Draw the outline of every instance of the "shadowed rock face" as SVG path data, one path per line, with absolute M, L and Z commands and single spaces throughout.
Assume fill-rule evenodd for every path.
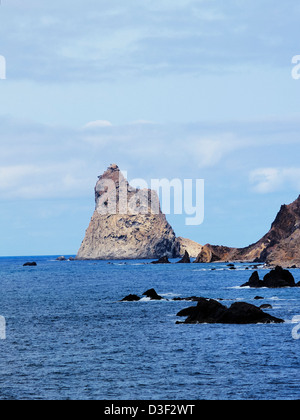
M 203 247 L 195 262 L 202 263 L 200 262 L 231 261 L 248 261 L 263 262 L 273 266 L 280 265 L 286 267 L 294 265 L 300 267 L 300 196 L 291 204 L 282 206 L 273 223 L 268 233 L 256 243 L 244 248 L 232 248 L 221 246 L 216 246 L 208 244 Z
M 140 190 L 131 187 L 120 171 L 117 165 L 113 164 L 107 170 L 99 179 L 95 188 L 95 194 L 96 208 L 91 220 L 84 239 L 78 252 L 76 259 L 152 259 L 159 258 L 163 255 L 173 258 L 179 257 L 179 248 L 174 231 L 167 221 L 165 216 L 161 211 L 157 194 L 151 190 Z

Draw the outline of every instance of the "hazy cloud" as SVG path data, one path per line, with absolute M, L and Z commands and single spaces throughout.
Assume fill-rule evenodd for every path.
M 250 181 L 253 186 L 253 190 L 258 193 L 265 194 L 285 190 L 287 191 L 291 189 L 296 191 L 300 190 L 300 167 L 291 167 L 289 168 L 262 168 L 254 170 L 250 174 Z
M 69 0 L 47 2 L 11 0 L 1 7 L 0 30 L 3 51 L 0 52 L 8 58 L 10 78 L 40 81 L 99 81 L 118 78 L 175 73 L 196 75 L 204 72 L 239 71 L 250 66 L 284 67 L 289 65 L 291 56 L 297 53 L 297 31 L 300 12 L 300 6 L 292 0 L 275 4 L 269 0 L 255 0 L 251 2 L 243 0 L 229 0 L 225 2 L 208 0 L 194 1 L 183 0 L 179 1 L 156 0 L 139 2 L 135 0 L 121 1 L 91 0 L 75 3 Z

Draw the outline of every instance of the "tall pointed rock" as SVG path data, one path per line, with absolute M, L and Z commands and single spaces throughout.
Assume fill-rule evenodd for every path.
M 76 259 L 82 260 L 87 259 L 154 259 L 162 256 L 179 257 L 179 246 L 174 232 L 161 210 L 156 192 L 148 189 L 139 190 L 131 187 L 116 164 L 112 164 L 99 179 L 95 188 L 95 195 L 96 207 L 83 241 L 77 255 Z

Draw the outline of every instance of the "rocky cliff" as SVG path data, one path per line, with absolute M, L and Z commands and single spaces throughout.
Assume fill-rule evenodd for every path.
M 202 250 L 203 246 L 196 242 L 186 238 L 178 237 L 177 240 L 179 244 L 180 255 L 183 256 L 185 255 L 186 250 L 191 258 L 196 258 Z
M 203 247 L 195 262 L 232 261 L 248 261 L 263 262 L 272 265 L 291 266 L 295 265 L 300 267 L 300 195 L 294 202 L 288 205 L 283 205 L 272 224 L 271 228 L 267 234 L 257 242 L 245 248 L 230 248 L 222 246 L 215 246 L 208 244 Z
M 99 179 L 95 188 L 95 195 L 96 207 L 83 241 L 77 255 L 76 259 L 155 259 L 165 255 L 169 257 L 179 257 L 179 246 L 174 232 L 160 208 L 158 196 L 154 191 L 146 189 L 141 190 L 131 187 L 120 171 L 117 165 L 113 164 L 107 170 Z

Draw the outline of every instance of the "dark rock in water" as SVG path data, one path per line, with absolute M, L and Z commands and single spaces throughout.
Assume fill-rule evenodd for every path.
M 272 270 L 267 274 L 265 275 L 263 280 L 260 280 L 257 270 L 252 274 L 248 282 L 242 285 L 241 287 L 249 286 L 255 288 L 261 287 L 276 288 L 289 287 L 293 287 L 297 286 L 293 276 L 288 270 L 284 270 L 282 267 L 278 266 L 273 270 Z
M 192 324 L 197 323 L 215 323 L 226 310 L 227 308 L 223 305 L 216 301 L 212 299 L 201 298 L 198 302 L 197 306 L 184 309 L 177 314 L 177 316 L 188 316 L 184 323 Z
M 165 257 L 161 257 L 159 260 L 151 262 L 151 264 L 170 264 L 170 262 L 167 256 L 163 256 Z
M 251 304 L 244 302 L 237 302 L 232 304 L 230 308 L 225 311 L 219 320 L 219 322 L 229 324 L 239 324 L 272 323 L 283 323 L 283 320 L 272 316 L 264 312 L 259 308 Z
M 127 302 L 139 301 L 140 299 L 140 297 L 136 295 L 132 294 L 131 294 L 127 296 L 122 299 L 121 301 L 129 301 Z
M 284 270 L 282 267 L 278 266 L 273 270 L 265 275 L 263 282 L 265 287 L 275 288 L 284 287 L 295 287 L 295 281 L 293 276 L 288 270 Z
M 153 289 L 150 289 L 143 293 L 143 296 L 145 296 L 151 299 L 152 300 L 161 300 L 164 298 L 160 296 L 159 296 L 155 290 L 155 289 L 151 288 Z
M 188 252 L 186 250 L 185 253 L 182 259 L 176 263 L 191 263 L 190 257 Z
M 197 302 L 201 300 L 202 299 L 203 299 L 202 297 L 192 296 L 190 297 L 178 297 L 171 299 L 174 301 L 190 301 Z
M 63 256 L 61 256 L 55 259 L 58 261 L 66 261 L 66 258 Z
M 263 309 L 272 309 L 272 305 L 268 304 L 263 304 L 258 308 Z
M 274 317 L 264 312 L 259 308 L 248 303 L 242 302 L 237 302 L 233 304 L 228 308 L 215 300 L 202 298 L 196 307 L 191 307 L 179 312 L 177 316 L 189 316 L 184 322 L 186 324 L 209 323 L 236 324 L 270 323 L 281 323 L 285 321 Z
M 264 297 L 258 296 L 257 296 L 253 299 L 257 300 L 261 300 L 265 298 Z
M 259 275 L 257 271 L 253 272 L 248 282 L 242 285 L 241 287 L 247 287 L 247 286 L 256 288 L 261 287 L 263 287 L 263 282 L 260 280 Z
M 23 264 L 23 267 L 30 266 L 37 266 L 37 263 L 35 262 L 25 262 L 27 263 Z
M 190 307 L 186 308 L 178 312 L 177 315 L 179 317 L 193 317 L 195 315 L 197 307 Z

